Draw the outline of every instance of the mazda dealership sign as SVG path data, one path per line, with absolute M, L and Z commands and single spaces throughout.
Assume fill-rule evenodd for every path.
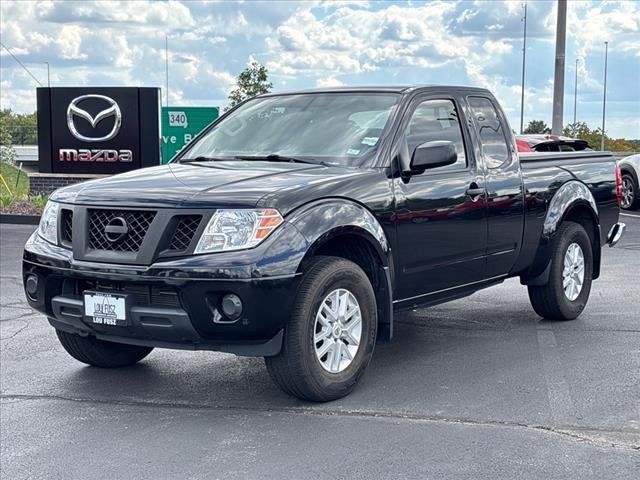
M 146 166 L 157 165 L 160 161 L 159 100 L 159 88 L 112 87 L 90 88 L 86 87 L 74 88 L 38 88 L 38 126 L 40 171 L 55 173 L 86 173 L 105 174 L 118 173 Z
M 88 95 L 82 95 L 75 98 L 69 103 L 67 110 L 67 124 L 70 131 L 77 139 L 88 142 L 95 141 L 100 142 L 110 140 L 116 136 L 120 129 L 122 120 L 122 116 L 120 108 L 116 101 L 105 95 L 90 94 Z M 86 119 L 95 131 L 97 124 L 103 120 L 113 117 L 113 126 L 108 134 L 101 136 L 86 136 L 80 133 L 75 125 L 76 121 L 75 116 Z M 95 99 L 102 101 L 109 106 L 94 116 L 90 113 L 79 106 L 84 101 L 92 100 Z

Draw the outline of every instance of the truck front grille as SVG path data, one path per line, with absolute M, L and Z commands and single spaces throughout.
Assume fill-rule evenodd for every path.
M 68 209 L 62 209 L 61 219 L 60 234 L 61 241 L 64 245 L 71 246 L 73 238 L 73 211 Z
M 169 250 L 177 252 L 180 251 L 184 251 L 188 249 L 199 226 L 202 216 L 200 215 L 184 215 L 179 217 L 179 220 L 174 231 Z
M 156 214 L 156 211 L 116 210 L 88 209 L 89 223 L 89 248 L 93 250 L 101 250 L 127 252 L 138 252 L 150 226 Z M 123 222 L 126 226 L 126 233 L 120 236 L 113 234 L 109 234 L 106 230 L 107 226 L 114 224 L 120 226 Z

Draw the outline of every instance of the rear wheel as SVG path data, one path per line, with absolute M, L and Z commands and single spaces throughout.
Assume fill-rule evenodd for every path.
M 626 209 L 632 209 L 638 207 L 638 200 L 635 198 L 638 194 L 638 186 L 635 181 L 632 175 L 627 173 L 622 175 L 622 195 L 621 208 Z
M 572 320 L 578 317 L 585 307 L 589 296 L 592 281 L 593 259 L 591 244 L 589 237 L 582 225 L 572 222 L 564 222 L 559 228 L 553 241 L 549 279 L 548 284 L 541 286 L 529 286 L 528 291 L 531 304 L 538 315 L 551 320 Z
M 79 335 L 56 330 L 56 333 L 60 342 L 66 351 L 75 359 L 86 364 L 98 367 L 107 368 L 117 368 L 131 365 L 145 358 L 154 348 L 103 341 L 91 336 L 83 337 Z
M 282 349 L 277 356 L 264 358 L 271 377 L 284 391 L 301 399 L 313 401 L 329 401 L 345 396 L 353 389 L 369 363 L 375 343 L 377 324 L 377 314 L 375 296 L 369 279 L 358 265 L 345 259 L 334 257 L 316 257 L 307 269 L 297 293 L 292 316 L 286 328 Z

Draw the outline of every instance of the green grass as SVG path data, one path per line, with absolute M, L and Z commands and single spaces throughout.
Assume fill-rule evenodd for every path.
M 7 185 L 0 181 L 0 195 L 4 197 L 6 196 L 16 198 L 25 198 L 28 194 L 28 179 L 27 175 L 23 170 L 22 172 L 17 168 L 4 162 L 0 163 L 0 173 Z M 7 186 L 11 190 L 7 191 Z
M 5 162 L 0 162 L 0 173 L 3 177 L 0 181 L 0 208 L 3 213 L 34 214 L 39 214 L 45 206 L 48 196 L 44 195 L 29 195 L 29 183 L 27 173 Z
M 40 210 L 44 209 L 49 197 L 46 195 L 34 195 L 29 197 L 29 199 L 31 203 L 35 208 Z

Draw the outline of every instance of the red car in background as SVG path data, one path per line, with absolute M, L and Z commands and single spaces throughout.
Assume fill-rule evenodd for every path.
M 586 141 L 563 136 L 547 134 L 527 134 L 525 135 L 516 135 L 516 141 L 518 152 L 558 152 L 575 151 L 590 150 L 592 149 Z

